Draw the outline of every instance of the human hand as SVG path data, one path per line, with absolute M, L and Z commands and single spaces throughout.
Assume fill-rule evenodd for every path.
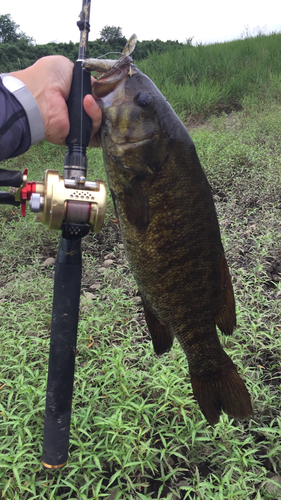
M 64 144 L 70 128 L 68 112 L 66 101 L 69 95 L 71 85 L 73 68 L 73 63 L 63 56 L 48 56 L 40 59 L 34 64 L 26 69 L 11 73 L 10 74 L 21 80 L 25 84 L 36 100 L 42 116 L 45 133 L 45 140 L 55 144 Z M 83 104 L 86 112 L 91 118 L 93 123 L 90 146 L 99 146 L 96 136 L 95 135 L 99 128 L 101 123 L 101 111 L 91 94 L 84 97 Z
M 102 114 L 101 109 L 100 109 L 92 95 L 88 94 L 84 98 L 83 102 L 84 108 L 87 114 L 89 115 L 92 120 L 92 131 L 90 140 L 89 145 L 91 147 L 98 147 L 100 146 L 99 141 L 96 134 L 100 127 L 102 119 Z M 92 86 L 94 80 L 92 76 Z

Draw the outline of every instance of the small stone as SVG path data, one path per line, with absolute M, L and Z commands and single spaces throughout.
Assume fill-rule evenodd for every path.
M 259 379 L 259 375 L 258 371 L 250 370 L 245 371 L 245 375 L 244 373 L 246 379 L 248 378 L 250 379 L 257 380 Z
M 43 263 L 42 266 L 44 267 L 51 266 L 55 265 L 55 259 L 52 257 L 47 258 Z
M 186 480 L 181 480 L 178 484 L 177 486 L 180 488 L 181 487 L 190 487 L 190 481 Z
M 85 306 L 89 305 L 89 304 L 95 297 L 95 295 L 93 293 L 87 292 L 81 297 L 80 302 L 80 306 L 83 311 L 85 307 Z
M 268 482 L 266 488 L 269 494 L 272 495 L 274 494 L 277 499 L 281 493 L 281 477 L 277 475 L 274 475 Z
M 105 268 L 109 267 L 110 266 L 114 263 L 114 260 L 110 259 L 107 259 L 106 261 L 105 259 L 103 264 Z
M 137 305 L 141 305 L 142 304 L 142 300 L 140 296 L 136 296 L 133 298 L 134 301 Z
M 172 457 L 168 456 L 166 460 L 167 460 L 167 464 L 171 467 L 174 467 L 175 463 L 175 462 Z
M 100 286 L 100 284 L 99 283 L 95 283 L 93 284 L 89 287 L 91 291 L 92 290 L 95 290 L 99 288 Z
M 115 487 L 107 498 L 107 500 L 114 500 L 116 497 L 119 492 L 120 494 L 120 491 L 118 487 L 116 487 L 116 489 Z M 119 497 L 120 499 L 120 496 Z

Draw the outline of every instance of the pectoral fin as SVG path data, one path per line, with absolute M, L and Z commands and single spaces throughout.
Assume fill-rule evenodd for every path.
M 140 183 L 138 179 L 135 177 L 127 184 L 123 185 L 123 204 L 127 220 L 135 227 L 135 229 L 141 232 L 145 232 L 148 226 L 149 222 L 149 205 L 147 196 Z
M 168 326 L 158 318 L 155 315 L 147 306 L 143 301 L 145 317 L 149 331 L 151 335 L 154 350 L 157 355 L 160 355 L 170 350 L 173 344 L 173 340 L 174 336 Z

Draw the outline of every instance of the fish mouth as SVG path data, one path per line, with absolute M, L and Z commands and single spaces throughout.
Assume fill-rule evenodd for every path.
M 132 67 L 132 59 L 128 56 L 122 56 L 111 69 L 110 69 L 101 77 L 95 80 L 93 86 L 93 93 L 95 98 L 104 98 L 113 93 L 120 83 L 125 81 L 128 75 L 131 76 L 132 72 L 131 65 Z
M 140 147 L 147 144 L 148 143 L 153 140 L 156 134 L 157 133 L 153 132 L 141 138 L 128 137 L 124 140 L 122 141 L 120 136 L 115 137 L 115 138 L 111 136 L 111 141 L 112 145 L 118 148 L 124 149 L 124 150 L 132 148 Z
M 116 147 L 119 147 L 125 150 L 128 149 L 142 146 L 146 144 L 151 141 L 154 136 L 154 134 L 151 135 L 141 139 L 135 139 L 137 140 L 131 139 L 129 141 L 119 142 L 113 142 Z

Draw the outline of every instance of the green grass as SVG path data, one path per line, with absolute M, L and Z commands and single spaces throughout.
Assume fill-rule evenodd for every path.
M 206 422 L 193 398 L 184 354 L 176 341 L 171 352 L 161 357 L 155 356 L 147 330 L 136 287 L 128 268 L 110 200 L 106 223 L 101 233 L 83 239 L 83 271 L 69 457 L 67 467 L 58 471 L 46 471 L 41 464 L 54 268 L 41 266 L 47 257 L 56 255 L 59 235 L 36 223 L 31 213 L 23 220 L 17 208 L 1 207 L 0 288 L 0 497 L 11 500 L 133 499 L 264 500 L 281 498 L 281 419 L 280 412 L 281 370 L 280 366 L 281 336 L 280 298 L 281 294 L 281 192 L 280 171 L 281 149 L 281 104 L 265 99 L 257 104 L 258 96 L 243 96 L 241 112 L 209 118 L 202 126 L 189 130 L 213 190 L 224 245 L 232 276 L 235 291 L 238 327 L 231 337 L 220 336 L 224 347 L 239 368 L 251 395 L 255 416 L 247 422 L 237 422 L 222 415 L 219 423 L 212 428 Z M 3 163 L 3 167 L 21 169 L 29 167 L 29 180 L 40 180 L 46 168 L 62 169 L 65 150 L 42 142 L 20 157 Z M 90 150 L 88 179 L 105 178 L 100 150 Z M 110 257 L 114 264 L 105 270 L 103 262 Z
M 267 102 L 281 100 L 281 60 L 280 51 L 281 33 L 274 33 L 268 36 L 263 35 L 247 39 L 208 45 L 186 46 L 182 48 L 172 48 L 165 54 L 151 54 L 148 58 L 137 63 L 138 67 L 151 78 L 168 100 L 182 120 L 192 123 L 197 120 L 206 118 L 212 113 L 219 114 L 226 111 L 241 109 L 244 98 L 250 96 L 252 101 L 254 94 L 258 103 L 262 99 Z
M 279 271 L 274 270 L 281 258 L 280 185 L 280 113 L 277 106 L 261 111 L 249 107 L 242 113 L 210 119 L 205 126 L 190 131 L 213 189 L 222 232 L 222 236 L 234 283 L 239 327 L 231 338 L 222 337 L 222 342 L 244 377 L 252 398 L 255 415 L 249 422 L 239 423 L 222 416 L 215 428 L 208 426 L 192 396 L 185 357 L 176 341 L 171 353 L 158 358 L 154 355 L 136 293 L 136 288 L 128 269 L 111 209 L 104 230 L 100 235 L 86 237 L 83 242 L 84 255 L 82 295 L 96 282 L 100 287 L 81 301 L 69 458 L 67 466 L 61 471 L 45 471 L 41 465 L 44 413 L 52 298 L 53 268 L 41 267 L 45 258 L 56 253 L 59 235 L 35 223 L 32 213 L 23 220 L 15 208 L 1 208 L 2 228 L 0 294 L 1 333 L 0 342 L 1 369 L 0 394 L 0 481 L 3 499 L 85 499 L 108 498 L 112 489 L 122 499 L 168 498 L 225 499 L 274 499 L 280 497 L 280 488 L 273 494 L 275 480 L 281 469 L 280 368 L 281 332 Z M 65 149 L 40 144 L 18 159 L 8 161 L 8 165 L 30 166 L 30 179 L 42 177 L 43 165 L 60 169 Z M 90 178 L 103 177 L 100 151 L 91 150 Z M 115 264 L 104 271 L 102 262 L 109 253 Z

